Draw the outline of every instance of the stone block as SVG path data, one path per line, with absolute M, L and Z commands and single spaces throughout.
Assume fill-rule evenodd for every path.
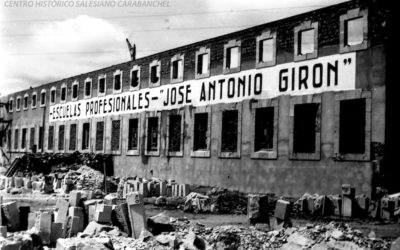
M 353 198 L 350 197 L 352 196 L 342 195 L 342 216 L 348 217 L 352 217 L 354 212 L 354 202 Z
M 6 203 L 3 203 L 2 205 L 2 209 L 4 217 L 6 220 L 6 224 L 9 230 L 11 231 L 15 231 L 19 230 L 20 226 L 19 210 L 16 202 L 10 202 Z
M 167 193 L 166 196 L 168 197 L 172 197 L 173 195 L 172 189 L 172 185 L 167 185 L 166 192 Z
M 130 220 L 131 225 L 132 229 L 132 234 L 134 238 L 138 239 L 142 231 L 145 229 L 147 230 L 147 222 L 145 213 L 143 200 L 143 196 L 137 192 L 133 192 L 127 195 L 127 202 Z
M 81 218 L 77 217 L 73 216 L 75 217 L 68 216 L 67 218 L 67 222 L 64 227 L 63 235 L 63 239 L 65 237 L 72 237 L 77 235 L 77 233 L 84 231 L 82 230 L 84 229 L 80 228 L 81 222 L 80 223 Z
M 92 205 L 89 205 L 88 208 L 88 222 L 94 221 L 95 220 L 96 204 Z
M 268 196 L 264 195 L 259 195 L 249 194 L 248 197 L 247 209 L 248 213 L 248 218 L 249 222 L 253 224 L 256 223 L 261 223 L 268 222 Z
M 364 217 L 368 216 L 369 208 L 369 198 L 367 196 L 363 195 L 360 195 L 356 197 L 357 208 L 359 217 Z
M 132 230 L 130 222 L 128 207 L 127 203 L 123 203 L 116 205 L 114 209 L 115 217 L 116 222 L 113 222 L 113 224 L 118 226 L 121 230 L 128 234 L 128 236 L 132 237 Z
M 160 196 L 167 196 L 167 183 L 163 181 L 159 183 L 160 187 L 159 185 L 160 189 Z
M 390 220 L 393 218 L 395 205 L 395 200 L 393 200 L 387 197 L 385 197 L 381 199 L 381 207 L 380 218 L 388 220 Z
M 14 177 L 7 177 L 6 184 L 6 188 L 14 188 L 15 186 Z
M 23 178 L 24 186 L 24 187 L 28 189 L 32 189 L 32 182 L 31 178 L 27 177 L 28 178 Z
M 152 182 L 147 182 L 146 185 L 147 183 L 148 197 L 152 197 L 154 193 L 154 183 Z
M 40 181 L 36 181 L 32 182 L 32 187 L 33 191 L 41 191 L 44 184 L 44 182 Z
M 179 196 L 184 197 L 186 197 L 190 192 L 190 188 L 189 184 L 181 184 L 179 188 Z
M 36 223 L 38 231 L 39 231 L 39 235 L 42 240 L 44 244 L 50 244 L 51 225 L 52 223 L 52 214 L 49 212 L 43 212 L 39 214 L 38 219 L 38 223 Z
M 338 196 L 332 196 L 331 199 L 332 204 L 333 208 L 333 214 L 337 216 L 342 216 L 342 198 Z
M 274 215 L 277 218 L 282 220 L 286 220 L 290 215 L 291 209 L 291 203 L 288 201 L 282 200 L 278 200 L 276 204 Z
M 62 179 L 59 179 L 55 178 L 53 183 L 53 187 L 54 189 L 58 189 L 62 188 Z
M 23 179 L 22 177 L 14 177 L 14 184 L 15 188 L 20 188 L 24 186 Z
M 68 217 L 69 202 L 63 199 L 58 199 L 56 205 L 57 212 L 57 216 L 55 218 L 55 222 L 60 223 L 65 223 L 66 221 L 67 215 Z
M 140 194 L 144 197 L 148 197 L 148 188 L 147 183 L 139 183 L 139 190 L 138 190 Z
M 342 196 L 347 196 L 351 198 L 355 198 L 355 189 L 353 186 L 352 188 L 350 184 L 342 184 Z
M 50 243 L 53 244 L 55 244 L 56 243 L 58 239 L 63 237 L 63 223 L 52 222 L 51 226 Z
M 154 182 L 154 189 L 152 195 L 154 197 L 159 197 L 160 195 L 160 183 L 156 182 L 155 184 Z
M 23 230 L 27 230 L 28 228 L 28 218 L 30 211 L 30 207 L 28 206 L 20 206 L 19 209 L 20 225 L 20 229 Z
M 7 236 L 7 227 L 5 226 L 1 226 L 0 224 L 0 236 L 6 238 Z
M 27 228 L 30 229 L 34 227 L 35 227 L 35 225 L 38 215 L 39 215 L 38 212 L 32 212 L 28 214 L 28 223 Z
M 79 217 L 80 219 L 81 220 L 77 220 L 78 225 L 77 226 L 79 232 L 83 231 L 84 227 L 84 215 L 83 208 L 79 207 L 69 207 L 68 217 Z
M 101 204 L 97 204 L 94 216 L 94 220 L 101 223 L 110 223 L 111 221 L 112 207 L 111 205 Z
M 70 192 L 69 201 L 70 206 L 74 206 L 76 207 L 81 205 L 81 197 L 82 195 L 80 191 L 73 190 L 75 191 Z

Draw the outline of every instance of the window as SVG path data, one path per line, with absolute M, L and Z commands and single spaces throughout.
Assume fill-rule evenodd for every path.
M 96 135 L 95 150 L 98 151 L 103 151 L 104 147 L 104 122 L 102 121 L 96 123 Z
M 146 125 L 146 147 L 145 151 L 146 155 L 151 155 L 155 156 L 159 155 L 159 143 L 160 145 L 159 138 L 160 140 L 159 131 L 160 117 L 160 113 L 151 112 L 147 114 Z
M 357 91 L 351 91 L 344 93 L 338 93 L 335 98 L 336 99 L 335 108 L 335 160 L 349 160 L 362 161 L 369 160 L 371 155 L 370 149 L 371 141 L 371 92 L 367 91 L 355 90 Z
M 28 109 L 28 98 L 29 98 L 28 94 L 26 94 L 24 95 L 23 104 L 23 109 L 26 110 Z
M 85 87 L 84 93 L 84 97 L 86 98 L 90 98 L 91 96 L 92 80 L 89 78 L 87 78 L 84 83 L 84 89 Z
M 53 150 L 54 144 L 54 126 L 49 126 L 48 131 L 48 150 Z
M 151 62 L 149 66 L 150 75 L 150 79 L 149 86 L 152 87 L 156 86 L 160 86 L 160 82 L 161 65 L 160 61 L 155 60 Z
M 182 131 L 183 123 L 183 111 L 179 111 L 179 113 L 177 114 L 171 114 L 170 113 L 167 127 L 168 127 L 167 145 L 168 149 L 168 155 L 173 156 L 183 156 L 183 129 Z
M 114 72 L 113 89 L 113 93 L 118 93 L 122 92 L 122 71 L 120 70 L 118 70 Z
M 195 78 L 198 79 L 199 79 L 211 76 L 210 75 L 210 48 L 205 47 L 201 47 L 200 49 L 196 51 L 196 67 L 196 71 Z
M 195 110 L 192 125 L 193 123 L 192 135 L 193 141 L 191 153 L 191 157 L 211 157 L 210 151 L 211 133 L 211 107 L 197 107 Z
M 340 15 L 340 52 L 343 53 L 359 50 L 366 49 L 368 46 L 368 14 L 367 10 L 362 10 L 358 9 L 353 9 L 348 11 L 345 15 Z
M 130 90 L 138 90 L 140 87 L 140 67 L 136 65 L 131 69 L 130 74 L 130 78 L 131 76 L 130 83 Z
M 106 75 L 100 75 L 98 81 L 98 96 L 102 96 L 105 95 L 106 89 Z
M 33 126 L 30 130 L 30 138 L 29 149 L 32 150 L 35 143 L 35 129 Z
M 62 151 L 63 149 L 64 151 L 64 145 L 65 131 L 65 127 L 64 125 L 60 125 L 59 127 L 58 136 L 58 150 Z
M 9 111 L 10 113 L 13 112 L 13 108 L 14 102 L 13 98 L 10 98 L 9 101 Z
M 14 149 L 17 150 L 18 150 L 19 136 L 19 130 L 17 129 L 15 129 L 14 134 Z
M 11 151 L 12 149 L 12 144 L 11 140 L 12 136 L 12 131 L 10 130 L 8 130 L 7 137 L 7 141 L 8 151 Z
M 277 159 L 277 142 L 278 120 L 278 98 L 274 99 L 264 100 L 259 100 L 251 102 L 252 122 L 250 125 L 252 134 L 251 147 L 252 151 L 251 158 L 260 159 Z
M 27 130 L 28 129 L 24 128 L 22 130 L 22 136 L 21 145 L 21 149 L 25 149 L 26 148 L 27 134 Z
M 17 97 L 16 106 L 16 111 L 20 111 L 21 107 L 21 97 L 19 96 Z
M 44 128 L 42 126 L 40 127 L 39 128 L 39 135 L 38 142 L 39 140 L 38 145 L 38 149 L 42 149 L 43 147 L 44 132 Z
M 132 118 L 134 119 L 129 119 L 129 123 L 128 140 L 128 151 L 133 150 L 138 150 L 139 144 L 139 119 L 137 118 Z
M 78 99 L 78 95 L 79 83 L 76 81 L 72 83 L 72 101 L 73 101 Z
M 241 46 L 241 42 L 236 40 L 232 40 L 225 44 L 224 47 L 224 67 L 223 69 L 224 73 L 231 73 L 238 72 L 240 71 L 241 51 L 240 53 Z
M 183 82 L 184 62 L 184 55 L 182 54 L 178 54 L 171 58 L 171 83 Z
M 37 104 L 37 94 L 35 91 L 32 95 L 32 99 L 31 108 L 36 108 Z
M 66 84 L 63 84 L 61 88 L 61 94 L 60 101 L 62 102 L 66 102 L 67 94 L 67 88 Z
M 56 88 L 54 87 L 52 87 L 50 93 L 50 104 L 55 104 L 56 100 Z
M 233 109 L 239 104 L 228 104 L 226 109 L 221 111 L 221 117 L 222 121 L 221 126 L 220 148 L 219 153 L 219 157 L 236 158 L 240 157 L 241 123 L 241 109 Z
M 88 150 L 89 148 L 90 132 L 90 124 L 88 123 L 83 123 L 82 126 L 82 150 Z
M 75 124 L 71 124 L 70 127 L 70 135 L 69 146 L 69 150 L 74 151 L 72 150 L 76 150 L 76 141 L 77 129 L 77 125 Z
M 43 107 L 46 105 L 46 90 L 42 90 L 41 93 L 41 101 L 39 102 L 41 102 L 40 106 Z
M 318 22 L 305 21 L 294 29 L 295 34 L 294 45 L 294 60 L 297 61 L 316 58 L 318 55 Z
M 256 42 L 257 40 L 256 55 L 256 68 L 271 66 L 276 64 L 276 32 L 272 32 L 269 30 L 265 30 L 261 35 L 257 37 Z
M 291 135 L 289 139 L 290 153 L 290 158 L 293 159 L 316 160 L 320 160 L 320 131 L 321 97 L 319 94 L 314 96 L 310 95 L 311 96 L 302 96 L 292 97 L 290 110 L 291 118 L 291 124 L 290 131 Z
M 111 135 L 111 151 L 116 152 L 120 150 L 120 135 L 121 131 L 120 130 L 121 124 L 120 120 L 114 120 L 112 121 L 111 130 L 112 128 Z

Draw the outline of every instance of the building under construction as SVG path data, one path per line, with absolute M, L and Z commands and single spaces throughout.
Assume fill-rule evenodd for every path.
M 336 5 L 154 54 L 127 62 L 53 82 L 2 97 L 0 135 L 4 154 L 10 161 L 28 152 L 70 153 L 76 151 L 112 154 L 115 176 L 155 176 L 180 182 L 209 186 L 216 185 L 245 192 L 268 192 L 296 196 L 306 192 L 335 193 L 343 183 L 350 183 L 362 193 L 369 194 L 377 186 L 384 185 L 393 189 L 391 177 L 397 170 L 385 163 L 392 156 L 388 146 L 394 143 L 389 135 L 394 128 L 388 125 L 393 116 L 390 106 L 392 101 L 390 91 L 390 42 L 388 8 L 383 1 L 351 1 Z

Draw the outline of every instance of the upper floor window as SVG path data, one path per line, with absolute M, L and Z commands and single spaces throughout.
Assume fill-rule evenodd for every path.
M 171 58 L 171 83 L 183 82 L 184 62 L 184 55 L 182 54 L 178 54 Z
M 29 96 L 30 95 L 26 94 L 24 95 L 23 108 L 25 110 L 29 109 L 28 108 L 28 100 Z
M 21 107 L 21 98 L 19 95 L 16 100 L 16 111 L 20 111 Z
M 226 73 L 240 72 L 241 50 L 241 42 L 237 40 L 232 40 L 225 44 L 224 47 L 224 65 L 223 72 Z
M 156 60 L 155 60 L 151 62 L 149 67 L 150 75 L 150 79 L 149 86 L 152 87 L 156 86 L 160 86 L 160 83 L 161 65 L 160 61 Z
M 140 67 L 136 65 L 131 69 L 130 74 L 130 90 L 138 90 L 140 87 Z
M 294 30 L 295 34 L 294 45 L 294 60 L 297 61 L 315 58 L 318 56 L 318 22 L 305 21 L 298 26 Z
M 85 88 L 84 92 L 84 96 L 85 98 L 89 98 L 91 97 L 92 81 L 90 78 L 87 78 L 84 83 L 84 88 Z
M 55 104 L 56 100 L 56 88 L 54 87 L 51 88 L 50 97 L 50 104 Z
M 98 79 L 98 96 L 102 96 L 105 95 L 106 89 L 106 75 L 104 74 L 105 75 L 100 75 Z
M 122 92 L 122 72 L 121 70 L 117 70 L 114 72 L 113 89 L 113 93 L 118 93 Z
M 66 84 L 63 84 L 61 88 L 61 93 L 60 100 L 61 102 L 65 102 L 66 100 L 67 92 L 67 88 Z
M 14 102 L 13 98 L 10 98 L 9 101 L 9 112 L 13 112 L 13 108 Z
M 41 95 L 40 106 L 43 107 L 46 105 L 46 90 L 43 89 L 41 92 Z
M 256 55 L 256 68 L 271 66 L 276 64 L 276 32 L 273 32 L 269 30 L 265 30 L 261 35 L 257 37 L 256 42 L 257 40 Z
M 342 53 L 364 49 L 366 49 L 368 45 L 368 14 L 367 10 L 361 10 L 358 8 L 347 11 L 345 15 L 340 15 L 340 52 Z
M 76 81 L 75 80 L 72 84 L 72 99 L 73 101 L 78 99 L 78 95 L 79 83 Z
M 35 91 L 32 95 L 31 109 L 32 108 L 36 108 L 37 104 L 37 94 Z
M 195 78 L 198 79 L 208 77 L 210 76 L 210 48 L 205 47 L 201 47 L 196 52 L 195 58 L 196 70 Z

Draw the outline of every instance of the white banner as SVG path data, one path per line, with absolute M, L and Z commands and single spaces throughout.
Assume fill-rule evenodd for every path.
M 75 119 L 81 119 L 111 115 L 126 114 L 147 111 L 156 111 L 177 109 L 187 105 L 196 106 L 212 105 L 213 104 L 238 102 L 248 99 L 268 99 L 283 95 L 301 95 L 314 94 L 329 91 L 355 90 L 356 61 L 355 53 L 349 53 L 322 57 L 312 60 L 282 64 L 272 67 L 242 71 L 238 73 L 214 76 L 209 78 L 195 80 L 191 80 L 176 84 L 163 85 L 159 87 L 142 89 L 137 91 L 131 91 L 61 104 L 50 106 L 49 122 Z

